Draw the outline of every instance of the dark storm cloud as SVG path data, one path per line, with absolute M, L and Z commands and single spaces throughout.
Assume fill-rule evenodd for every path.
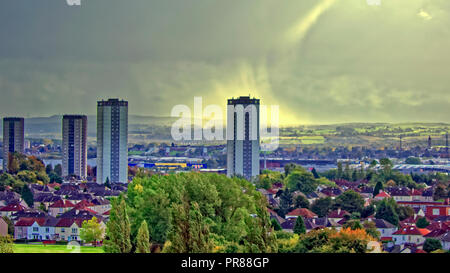
M 82 7 L 68 7 L 64 0 L 5 0 L 0 3 L 0 115 L 47 115 L 67 113 L 95 113 L 95 100 L 118 96 L 130 101 L 130 112 L 143 115 L 169 115 L 172 107 L 177 104 L 192 105 L 194 96 L 203 96 L 204 103 L 223 104 L 226 98 L 250 93 L 261 97 L 265 104 L 280 104 L 281 118 L 286 123 L 302 122 L 317 123 L 362 121 L 440 121 L 449 122 L 450 84 L 448 73 L 450 66 L 450 29 L 450 1 L 405 0 L 391 1 L 383 0 L 380 7 L 368 6 L 365 0 L 254 1 L 170 0 L 159 1 L 141 0 L 81 0 Z

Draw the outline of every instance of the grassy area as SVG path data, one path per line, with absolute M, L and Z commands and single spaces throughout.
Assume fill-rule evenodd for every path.
M 78 250 L 77 247 L 72 245 L 48 245 L 44 246 L 43 244 L 14 244 L 14 253 L 104 253 L 103 248 L 101 247 L 82 246 Z

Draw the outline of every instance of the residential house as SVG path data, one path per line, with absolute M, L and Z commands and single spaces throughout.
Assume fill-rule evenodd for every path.
M 297 218 L 290 218 L 288 219 L 282 223 L 281 224 L 282 230 L 286 232 L 293 232 L 293 229 L 295 225 L 296 219 Z
M 427 218 L 432 219 L 442 216 L 450 216 L 450 206 L 448 200 L 448 199 L 441 205 L 428 205 L 425 213 Z
M 52 204 L 48 207 L 48 211 L 51 216 L 56 217 L 66 212 L 76 206 L 71 202 L 67 200 L 63 201 L 64 200 L 58 200 L 58 201 Z
M 412 197 L 410 193 L 410 190 L 406 187 L 394 187 L 386 189 L 389 193 L 392 198 L 397 202 L 402 201 L 412 201 Z
M 16 203 L 14 204 L 10 204 L 1 208 L 0 209 L 0 214 L 2 217 L 5 216 L 9 218 L 10 218 L 12 214 L 16 212 L 25 210 L 26 208 L 26 207 L 20 204 Z
M 270 217 L 271 220 L 274 219 L 281 225 L 282 223 L 286 221 L 285 219 L 280 216 L 274 211 L 272 209 L 268 209 L 268 210 Z M 109 211 L 103 213 L 102 215 L 104 215 L 108 217 L 109 217 L 109 214 L 110 210 L 107 210 Z
M 83 220 L 84 219 L 82 219 L 63 218 L 58 220 L 57 224 L 55 226 L 55 240 L 62 241 L 81 241 L 80 234 L 80 230 L 82 226 Z
M 1 217 L 0 218 L 0 236 L 4 236 L 8 235 L 8 225 L 6 221 Z
M 426 199 L 424 198 L 423 197 L 423 191 L 421 190 L 416 189 L 412 189 L 410 192 L 411 197 L 412 201 L 427 201 L 423 199 Z
M 45 208 L 46 211 L 50 205 L 62 199 L 61 197 L 50 192 L 42 192 L 44 193 L 39 193 L 35 194 L 33 198 L 34 200 L 33 207 L 36 208 L 40 208 L 41 206 L 41 204 L 43 204 Z
M 442 236 L 440 240 L 444 250 L 445 250 L 449 251 L 450 249 L 450 232 L 448 232 Z
M 298 218 L 296 217 L 301 216 L 305 219 L 306 218 L 317 218 L 318 216 L 314 213 L 308 209 L 304 208 L 298 208 L 286 214 L 285 218 L 287 219 L 292 218 Z
M 110 210 L 106 211 L 106 212 L 102 214 L 102 216 L 105 220 L 105 221 L 109 220 L 110 212 Z M 280 217 L 284 222 L 284 219 L 279 216 L 277 217 Z M 271 218 L 272 220 L 272 217 Z
M 383 241 L 392 241 L 392 235 L 398 230 L 397 226 L 394 225 L 390 223 L 383 219 L 374 219 L 370 221 L 374 221 L 377 231 L 381 232 L 380 233 L 380 239 Z
M 318 199 L 327 197 L 326 195 L 320 192 L 316 191 L 312 192 L 306 195 L 309 202 L 311 204 Z
M 15 192 L 11 191 L 4 190 L 6 191 L 0 191 L 0 207 L 6 206 L 10 204 L 16 203 L 20 203 L 21 199 L 21 195 Z
M 397 204 L 401 206 L 408 206 L 413 208 L 418 208 L 422 209 L 425 213 L 426 216 L 428 212 L 427 211 L 429 206 L 438 205 L 443 205 L 443 203 L 441 202 L 420 201 L 397 201 Z
M 430 231 L 426 229 L 417 228 L 416 226 L 405 226 L 407 227 L 403 227 L 392 234 L 393 240 L 394 240 L 394 244 L 398 245 L 407 244 L 412 244 L 419 245 L 423 244 L 425 240 L 424 236 L 431 232 Z
M 15 223 L 22 218 L 44 218 L 48 216 L 49 215 L 45 212 L 40 210 L 32 209 L 27 209 L 25 210 L 19 211 L 12 214 L 11 215 L 10 219 Z
M 84 200 L 88 201 L 94 198 L 93 197 L 91 194 L 87 193 L 79 193 L 71 195 L 64 199 L 71 201 L 74 204 L 76 204 Z
M 429 202 L 433 201 L 434 200 L 433 197 L 433 188 L 429 187 L 431 188 L 425 189 L 422 193 L 422 197 L 420 201 Z
M 55 226 L 57 219 L 54 217 L 49 216 L 45 218 L 21 218 L 17 221 L 15 225 L 15 229 L 14 238 L 16 239 L 39 240 L 54 240 Z
M 380 191 L 374 198 L 375 200 L 380 201 L 386 198 L 391 198 L 391 195 L 390 195 L 384 191 Z
M 327 217 L 323 217 L 319 218 L 312 218 L 311 221 L 315 224 L 316 228 L 316 229 L 329 228 L 334 228 L 339 231 L 342 227 L 342 225 L 340 222 L 344 220 L 346 218 L 344 218 L 339 221 L 334 220 L 336 219 L 331 219 Z
M 55 228 L 55 239 L 59 241 L 81 241 L 80 232 L 82 228 L 82 225 L 85 220 L 81 219 L 67 218 L 62 218 L 56 223 Z M 103 237 L 106 229 L 106 226 L 102 219 L 97 219 L 103 231 Z
M 336 210 L 332 211 L 327 215 L 329 220 L 330 219 L 331 219 L 337 222 L 338 222 L 344 218 L 345 217 L 350 217 L 351 215 L 348 211 L 344 210 L 342 210 L 339 208 Z

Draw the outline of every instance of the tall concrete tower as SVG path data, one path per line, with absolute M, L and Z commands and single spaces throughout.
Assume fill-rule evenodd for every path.
M 6 171 L 8 164 L 8 158 L 10 153 L 18 152 L 23 154 L 24 150 L 24 118 L 18 117 L 5 117 L 3 120 L 3 170 Z
M 127 146 L 128 142 L 128 102 L 123 100 L 115 99 L 110 99 L 107 101 L 98 101 L 97 116 L 97 183 L 105 183 L 107 179 L 111 182 L 119 182 L 124 183 L 128 182 L 128 150 Z
M 259 175 L 260 169 L 259 155 L 260 151 L 260 131 L 259 133 L 260 123 L 259 114 L 260 100 L 249 96 L 242 96 L 235 99 L 233 98 L 228 100 L 227 113 L 227 176 L 240 175 L 250 180 L 253 177 Z
M 446 133 L 446 155 L 449 156 L 449 144 L 448 137 L 448 133 Z
M 81 178 L 85 178 L 87 175 L 87 116 L 83 115 L 64 115 L 62 123 L 62 134 L 63 138 L 62 145 L 62 173 L 64 177 L 70 175 L 75 175 Z

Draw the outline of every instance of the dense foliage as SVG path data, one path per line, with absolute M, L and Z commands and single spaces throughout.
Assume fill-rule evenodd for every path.
M 152 244 L 160 245 L 163 252 L 277 252 L 277 246 L 271 222 L 266 208 L 267 202 L 251 183 L 243 179 L 233 178 L 215 174 L 181 173 L 182 174 L 159 175 L 138 174 L 129 185 L 126 198 L 127 212 L 130 218 L 132 248 L 136 248 L 138 231 L 142 221 L 146 221 L 148 225 L 149 236 Z M 118 202 L 112 202 L 111 221 L 115 221 L 113 211 L 117 210 Z M 112 241 L 115 236 L 112 231 L 111 226 L 108 222 L 108 236 Z
M 280 253 L 366 253 L 372 251 L 368 247 L 368 243 L 372 241 L 376 242 L 377 240 L 371 236 L 363 229 L 356 229 L 344 228 L 339 231 L 332 229 L 313 230 L 305 234 L 300 235 L 283 232 L 277 232 L 278 244 Z

